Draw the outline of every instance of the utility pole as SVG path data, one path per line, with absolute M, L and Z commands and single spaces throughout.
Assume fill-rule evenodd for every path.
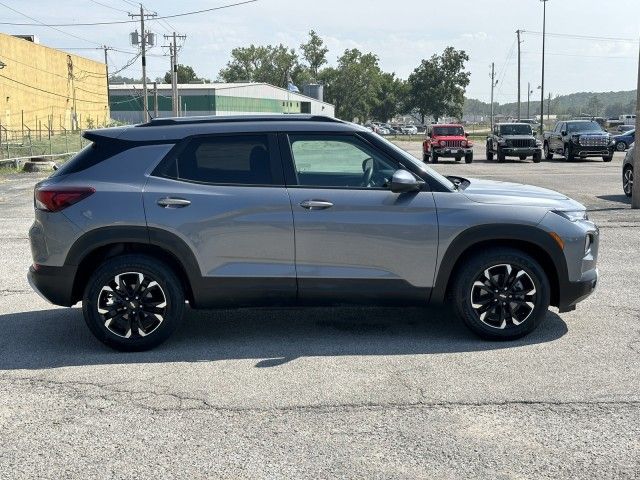
M 541 136 L 544 131 L 544 92 L 545 70 L 545 54 L 546 32 L 546 4 L 548 0 L 540 0 L 543 4 L 543 34 L 542 55 L 541 90 L 540 131 Z
M 494 122 L 494 89 L 498 82 L 498 81 L 495 80 L 495 71 L 494 64 L 492 61 L 491 68 L 491 111 L 490 116 L 491 116 L 490 120 L 491 132 L 493 132 Z
M 530 96 L 533 92 L 530 87 L 530 82 L 528 82 L 527 93 L 527 119 L 530 119 Z
M 108 50 L 112 50 L 110 49 L 112 48 L 105 45 L 103 45 L 104 54 L 105 68 L 106 79 L 107 97 L 107 104 L 109 100 L 109 77 L 108 56 Z
M 633 170 L 634 174 L 634 180 L 632 190 L 632 209 L 640 209 L 640 148 L 634 148 Z M 637 95 L 636 116 L 636 132 L 640 124 L 640 74 L 640 58 L 639 56 L 638 79 Z
M 547 118 L 548 122 L 550 120 L 551 102 L 552 93 L 550 91 L 548 95 L 547 108 Z
M 140 17 L 141 33 L 140 45 L 141 47 L 142 74 L 143 90 L 143 117 L 145 122 L 149 122 L 148 98 L 148 94 L 146 70 L 146 57 L 147 35 L 144 22 L 146 17 L 150 17 L 151 18 L 157 16 L 157 13 L 145 13 L 143 5 L 140 4 L 140 14 L 129 14 L 130 18 Z
M 158 118 L 158 96 L 157 83 L 155 80 L 153 83 L 153 88 L 154 108 L 154 118 Z
M 178 80 L 177 43 L 177 39 L 185 40 L 187 35 L 178 35 L 174 31 L 172 35 L 164 35 L 164 39 L 172 39 L 169 45 L 171 62 L 171 72 L 172 94 L 172 98 L 173 116 L 175 117 L 179 116 L 179 100 L 177 84 Z
M 517 33 L 518 53 L 518 66 L 517 73 L 518 77 L 517 82 L 517 118 L 519 122 L 521 119 L 521 42 L 520 38 L 521 30 L 518 29 L 516 32 Z

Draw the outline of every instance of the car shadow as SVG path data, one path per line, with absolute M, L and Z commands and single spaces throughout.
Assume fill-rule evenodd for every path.
M 595 197 L 603 200 L 615 202 L 622 203 L 630 205 L 631 203 L 631 198 L 623 194 L 619 194 L 615 195 L 603 195 L 597 196 Z
M 478 339 L 446 308 L 351 308 L 251 309 L 215 311 L 188 311 L 182 326 L 166 343 L 149 352 L 123 353 L 114 351 L 102 345 L 90 333 L 83 320 L 81 310 L 76 308 L 25 312 L 1 315 L 0 324 L 3 334 L 0 340 L 0 370 L 27 369 L 45 369 L 71 366 L 174 362 L 195 362 L 234 359 L 255 359 L 257 368 L 274 367 L 302 357 L 321 356 L 414 355 L 497 350 L 555 341 L 567 333 L 567 325 L 557 314 L 550 312 L 537 330 L 523 339 L 507 342 L 491 342 Z

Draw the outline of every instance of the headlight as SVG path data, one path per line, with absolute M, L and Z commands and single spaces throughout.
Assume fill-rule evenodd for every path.
M 506 140 L 500 139 L 498 140 L 498 144 L 502 146 L 506 146 L 507 143 Z
M 466 140 L 462 140 L 461 142 L 461 146 L 463 147 L 467 147 L 468 146 L 468 142 Z
M 552 212 L 567 219 L 568 220 L 574 222 L 581 220 L 588 220 L 588 215 L 586 211 L 587 210 L 573 211 L 553 210 Z

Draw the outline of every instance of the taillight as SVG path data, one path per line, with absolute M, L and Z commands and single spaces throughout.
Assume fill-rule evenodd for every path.
M 52 186 L 50 187 L 44 187 L 36 188 L 34 195 L 35 208 L 43 211 L 56 212 L 64 209 L 78 202 L 94 193 L 95 189 L 91 187 L 58 187 Z

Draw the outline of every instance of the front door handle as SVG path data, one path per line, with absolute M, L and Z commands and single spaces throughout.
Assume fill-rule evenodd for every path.
M 300 207 L 310 210 L 321 210 L 330 208 L 334 205 L 331 202 L 322 200 L 305 200 L 300 203 Z
M 164 208 L 183 208 L 189 206 L 191 203 L 191 201 L 183 198 L 166 197 L 158 200 L 157 203 L 160 206 Z

